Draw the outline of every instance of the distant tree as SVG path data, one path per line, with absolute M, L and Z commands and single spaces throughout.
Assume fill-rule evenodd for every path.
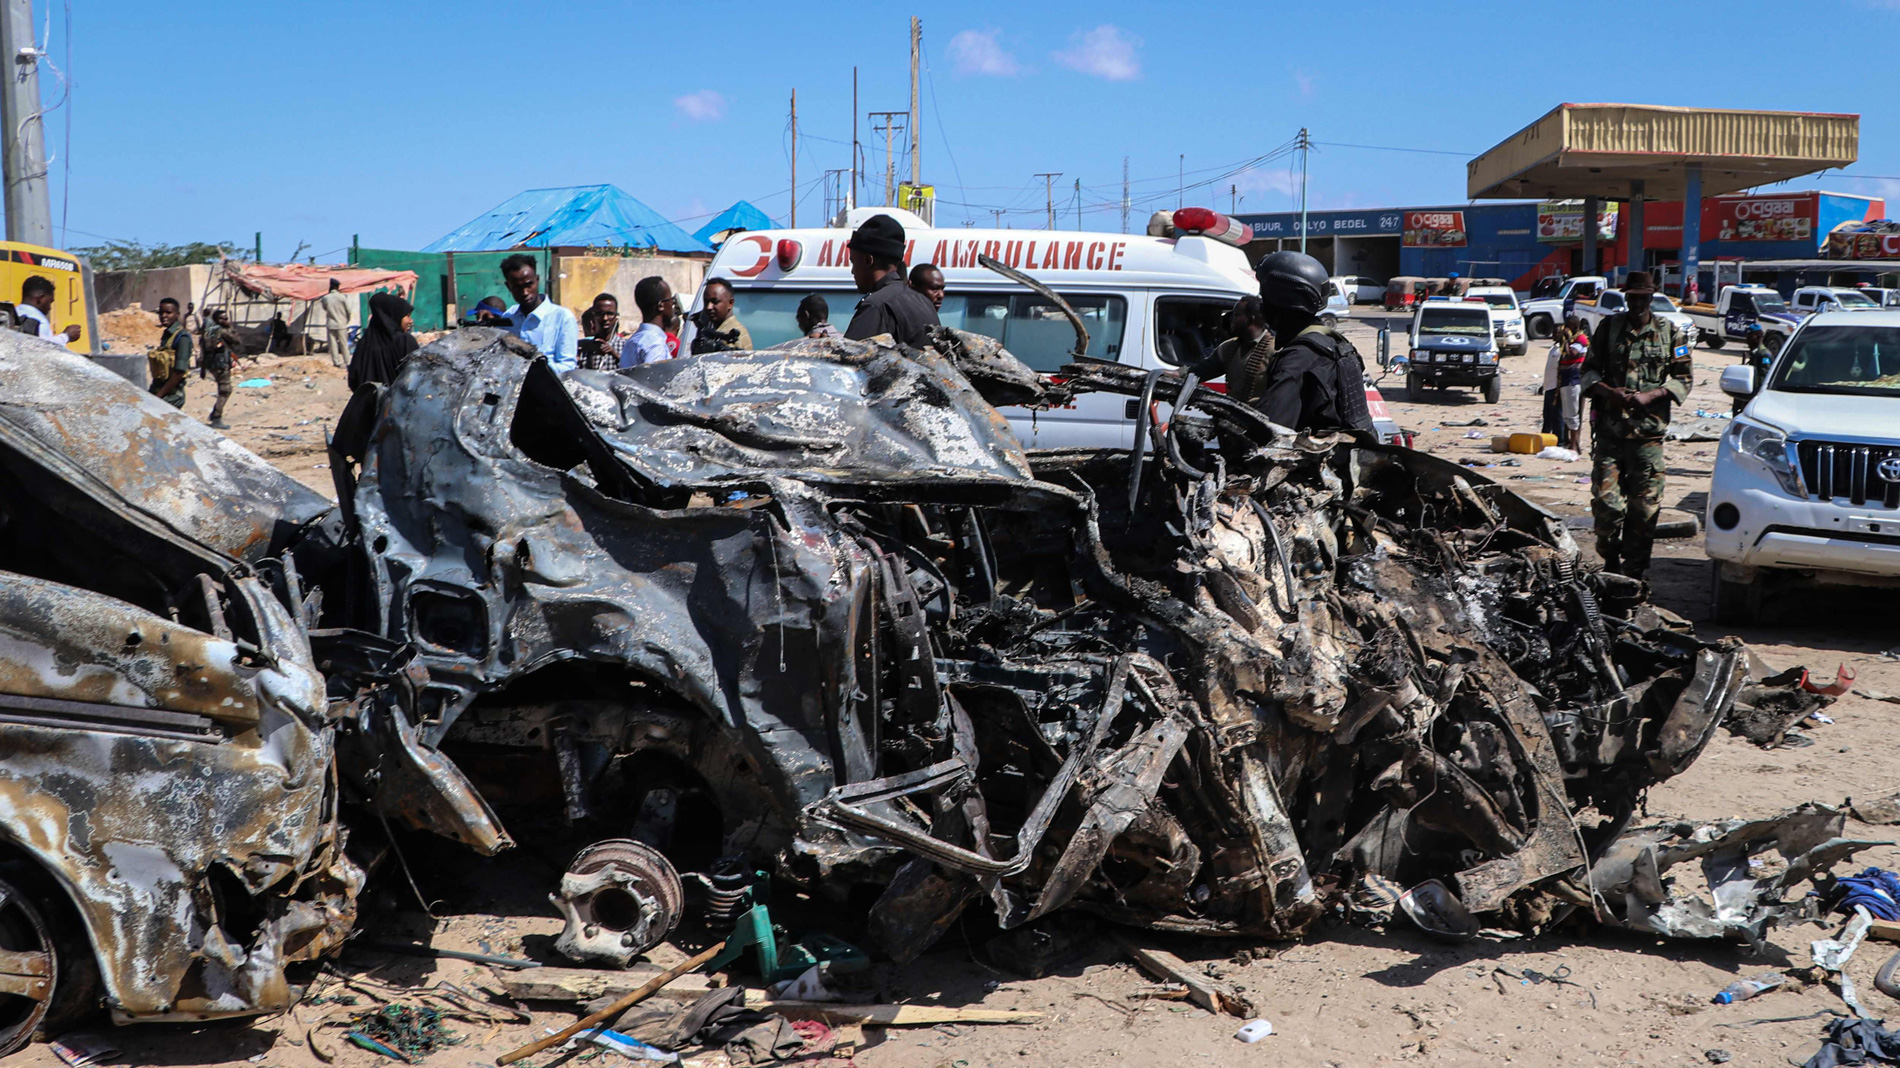
M 74 252 L 86 258 L 95 271 L 148 270 L 216 261 L 220 256 L 236 259 L 251 259 L 250 251 L 240 249 L 230 242 L 211 243 L 197 242 L 173 245 L 111 240 L 101 245 L 73 248 Z

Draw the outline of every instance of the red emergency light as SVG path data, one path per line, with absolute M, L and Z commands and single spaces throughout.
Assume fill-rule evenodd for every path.
M 802 256 L 802 246 L 798 241 L 788 238 L 778 240 L 776 248 L 776 262 L 781 271 L 788 272 L 797 266 Z
M 1176 210 L 1171 221 L 1177 233 L 1185 235 L 1199 234 L 1241 248 L 1253 240 L 1251 228 L 1211 209 L 1202 207 L 1187 207 Z

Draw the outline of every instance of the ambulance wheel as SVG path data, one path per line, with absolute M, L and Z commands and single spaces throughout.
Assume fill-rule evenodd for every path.
M 1483 396 L 1486 402 L 1492 404 L 1499 403 L 1501 396 L 1501 381 L 1499 377 L 1494 376 L 1486 380 L 1483 389 Z

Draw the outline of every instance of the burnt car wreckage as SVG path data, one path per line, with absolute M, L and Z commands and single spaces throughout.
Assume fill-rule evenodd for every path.
M 822 897 L 870 893 L 869 934 L 895 959 L 914 958 L 979 898 L 1010 928 L 1067 907 L 1158 930 L 1288 938 L 1372 876 L 1410 887 L 1436 879 L 1459 908 L 1533 926 L 1577 908 L 1646 931 L 1760 937 L 1788 880 L 1760 884 L 1747 922 L 1674 926 L 1658 867 L 1711 853 L 1628 832 L 1643 791 L 1693 762 L 1747 683 L 1741 645 L 1705 642 L 1641 600 L 1640 585 L 1587 569 L 1558 519 L 1477 473 L 1410 450 L 1288 431 L 1193 381 L 1088 362 L 1051 387 L 984 337 L 945 331 L 931 350 L 835 339 L 561 377 L 515 338 L 470 328 L 421 349 L 391 385 L 357 391 L 331 443 L 336 508 L 191 420 L 30 339 L 0 337 L 0 370 L 35 389 L 0 404 L 7 552 L 1 606 L 0 877 L 64 887 L 50 914 L 0 929 L 0 1005 L 51 1006 L 46 961 L 93 957 L 117 1019 L 265 1012 L 297 997 L 281 970 L 346 938 L 362 874 L 344 825 L 354 814 L 435 831 L 489 854 L 512 844 L 497 813 L 532 809 L 621 831 L 581 853 L 552 897 L 569 921 L 559 946 L 577 959 L 623 965 L 679 922 L 686 884 L 756 863 Z M 991 404 L 1054 403 L 1085 389 L 1128 394 L 1145 416 L 1138 450 L 1024 452 Z M 1801 840 L 1808 873 L 1859 845 Z M 1767 830 L 1730 833 L 1726 855 L 1758 849 Z M 106 798 L 121 776 L 150 790 Z

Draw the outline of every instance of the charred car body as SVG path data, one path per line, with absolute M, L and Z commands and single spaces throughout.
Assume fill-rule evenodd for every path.
M 1581 873 L 1625 825 L 1642 790 L 1691 762 L 1721 721 L 1744 676 L 1739 645 L 1703 643 L 1636 603 L 1640 588 L 1578 568 L 1577 551 L 1554 517 L 1469 471 L 1403 449 L 1294 435 L 1218 394 L 1201 390 L 1153 433 L 1155 459 L 1117 450 L 1024 454 L 980 393 L 1018 403 L 1037 381 L 979 337 L 948 336 L 937 352 L 831 340 L 669 362 L 622 374 L 554 373 L 508 339 L 471 330 L 424 349 L 387 392 L 357 395 L 332 448 L 352 537 L 368 549 L 348 610 L 427 675 L 413 725 L 501 805 L 537 781 L 571 819 L 607 813 L 651 849 L 568 873 L 564 947 L 587 960 L 624 960 L 677 921 L 677 879 L 733 852 L 776 863 L 781 875 L 834 894 L 874 885 L 873 929 L 896 957 L 920 952 L 978 895 L 1011 927 L 1071 903 L 1118 920 L 1172 930 L 1290 936 L 1306 928 L 1334 886 L 1371 873 L 1408 883 L 1442 875 L 1473 911 L 1523 908 L 1532 920 L 1591 897 Z M 1107 365 L 1078 364 L 1065 388 L 1122 391 L 1153 411 L 1184 384 Z
M 298 576 L 275 556 L 329 514 L 329 502 L 92 362 L 15 335 L 0 336 L 0 376 L 10 385 L 0 403 L 0 1055 L 103 999 L 117 1018 L 205 1019 L 288 1008 L 300 995 L 285 966 L 332 950 L 348 934 L 363 873 L 344 853 L 333 774 L 329 705 L 303 627 Z

